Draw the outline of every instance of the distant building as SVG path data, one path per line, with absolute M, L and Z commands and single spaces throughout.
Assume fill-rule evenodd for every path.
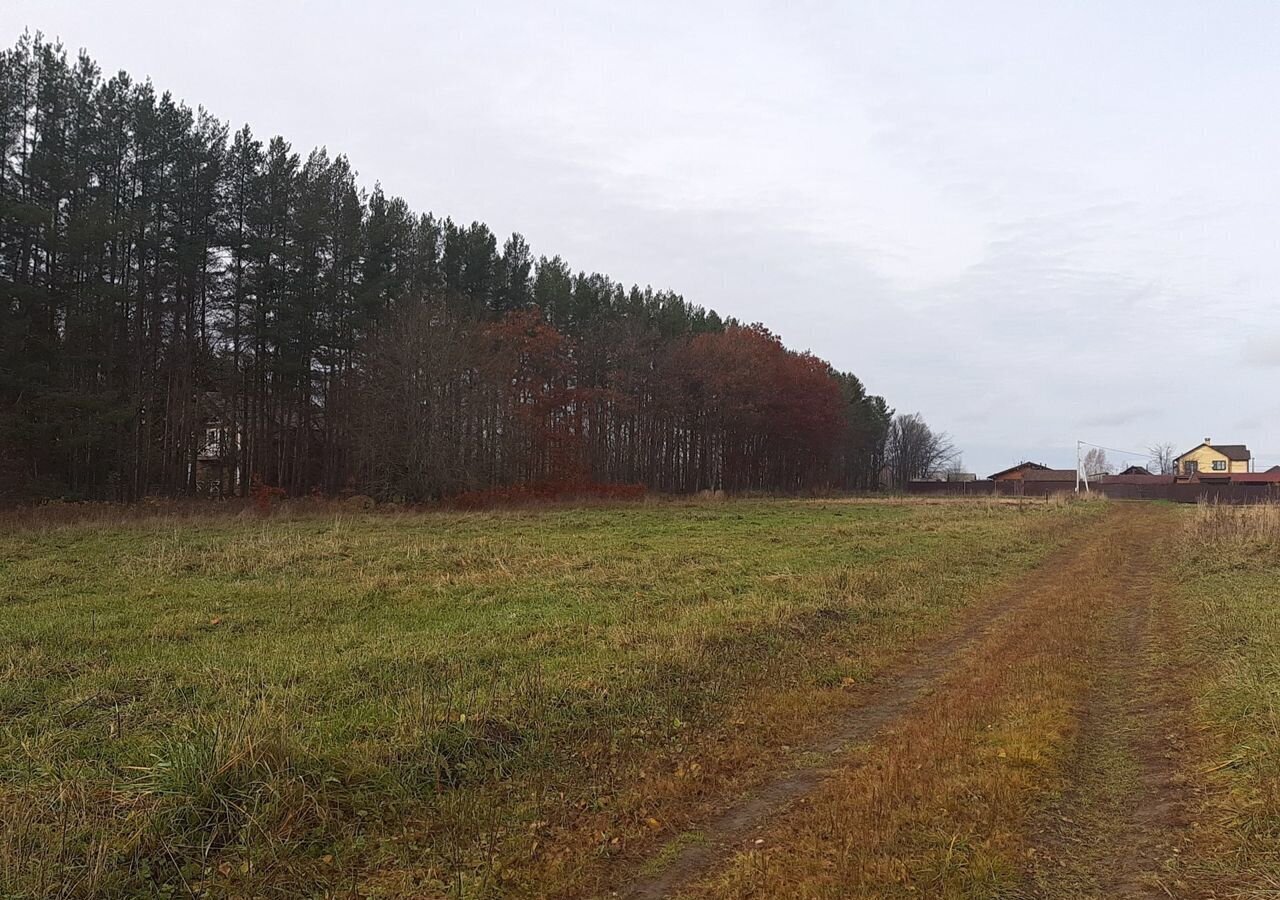
M 976 473 L 953 471 L 946 472 L 946 481 L 951 482 L 972 482 L 977 480 Z
M 1117 474 L 1125 476 L 1145 476 L 1153 474 L 1145 467 L 1137 465 L 1132 465 Z
M 1280 485 L 1280 467 L 1275 467 L 1262 472 L 1239 472 L 1230 474 L 1226 477 L 1231 484 Z M 1211 478 L 1206 479 L 1202 476 L 1199 480 L 1216 480 Z
M 201 400 L 202 425 L 195 434 L 196 458 L 191 476 L 197 493 L 212 495 L 231 495 L 241 489 L 239 463 L 241 444 L 241 434 L 222 395 L 215 392 L 206 392 Z
M 1187 479 L 1194 478 L 1201 479 L 1219 477 L 1225 478 L 1233 473 L 1248 473 L 1251 468 L 1251 455 L 1246 445 L 1223 444 L 1215 446 L 1207 436 L 1202 443 L 1179 456 L 1174 460 L 1175 474 L 1180 478 Z
M 990 475 L 989 479 L 993 481 L 1006 481 L 1023 480 L 1028 472 L 1039 471 L 1050 471 L 1048 466 L 1038 463 L 1025 461 L 1015 466 Z

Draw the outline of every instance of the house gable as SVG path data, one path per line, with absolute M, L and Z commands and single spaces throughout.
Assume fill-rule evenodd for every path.
M 1251 455 L 1246 445 L 1214 445 L 1208 439 L 1175 459 L 1175 471 L 1179 476 L 1188 477 L 1195 475 L 1222 475 L 1248 471 Z

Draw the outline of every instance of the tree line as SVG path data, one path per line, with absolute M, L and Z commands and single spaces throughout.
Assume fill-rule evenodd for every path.
M 519 233 L 501 242 L 486 225 L 416 213 L 400 198 L 361 189 L 349 160 L 320 148 L 301 156 L 281 136 L 262 141 L 121 72 L 105 79 L 92 59 L 27 33 L 0 57 L 0 484 L 7 496 L 58 496 L 130 500 L 153 494 L 247 493 L 255 483 L 295 493 L 352 491 L 416 500 L 513 485 L 628 483 L 665 491 L 863 489 L 879 484 L 894 413 L 853 375 L 786 347 L 775 334 L 691 304 L 671 291 L 625 286 L 602 274 L 576 272 L 560 257 L 536 256 Z

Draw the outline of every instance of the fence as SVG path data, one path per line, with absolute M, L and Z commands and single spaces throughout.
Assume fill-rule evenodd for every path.
M 1202 500 L 1227 504 L 1241 504 L 1267 502 L 1280 502 L 1280 484 L 1223 484 L 1201 483 L 1102 483 L 1090 484 L 1092 492 L 1114 499 L 1139 500 L 1165 500 L 1182 503 L 1195 503 Z M 1058 493 L 1075 491 L 1075 481 L 1033 481 L 1011 480 L 1001 481 L 982 480 L 966 482 L 909 482 L 907 493 L 936 496 L 1016 496 L 1044 498 Z

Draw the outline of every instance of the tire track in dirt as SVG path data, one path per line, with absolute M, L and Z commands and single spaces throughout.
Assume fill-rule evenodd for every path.
M 1125 530 L 1120 515 L 1113 513 L 1108 522 L 1099 526 L 1084 542 L 1057 552 L 989 602 L 971 611 L 961 624 L 914 653 L 909 660 L 880 675 L 861 703 L 844 714 L 836 727 L 803 749 L 797 758 L 827 757 L 823 762 L 797 766 L 763 784 L 702 826 L 703 841 L 679 849 L 669 860 L 650 862 L 657 869 L 636 877 L 611 894 L 629 900 L 657 900 L 672 895 L 747 844 L 762 825 L 814 791 L 829 776 L 854 748 L 872 742 L 896 723 L 951 675 L 958 662 L 1001 623 L 1047 595 L 1061 590 L 1064 572 L 1082 566 L 1089 549 L 1115 540 L 1117 528 Z
M 1170 897 L 1182 894 L 1178 861 L 1190 844 L 1188 801 L 1176 759 L 1185 742 L 1175 675 L 1163 660 L 1167 635 L 1158 628 L 1158 545 L 1127 542 L 1126 562 L 1115 582 L 1115 621 L 1096 661 L 1098 670 L 1082 713 L 1075 751 L 1067 769 L 1068 783 L 1059 800 L 1047 807 L 1032 830 L 1032 857 L 1027 888 L 1015 896 L 1040 898 L 1127 897 Z

